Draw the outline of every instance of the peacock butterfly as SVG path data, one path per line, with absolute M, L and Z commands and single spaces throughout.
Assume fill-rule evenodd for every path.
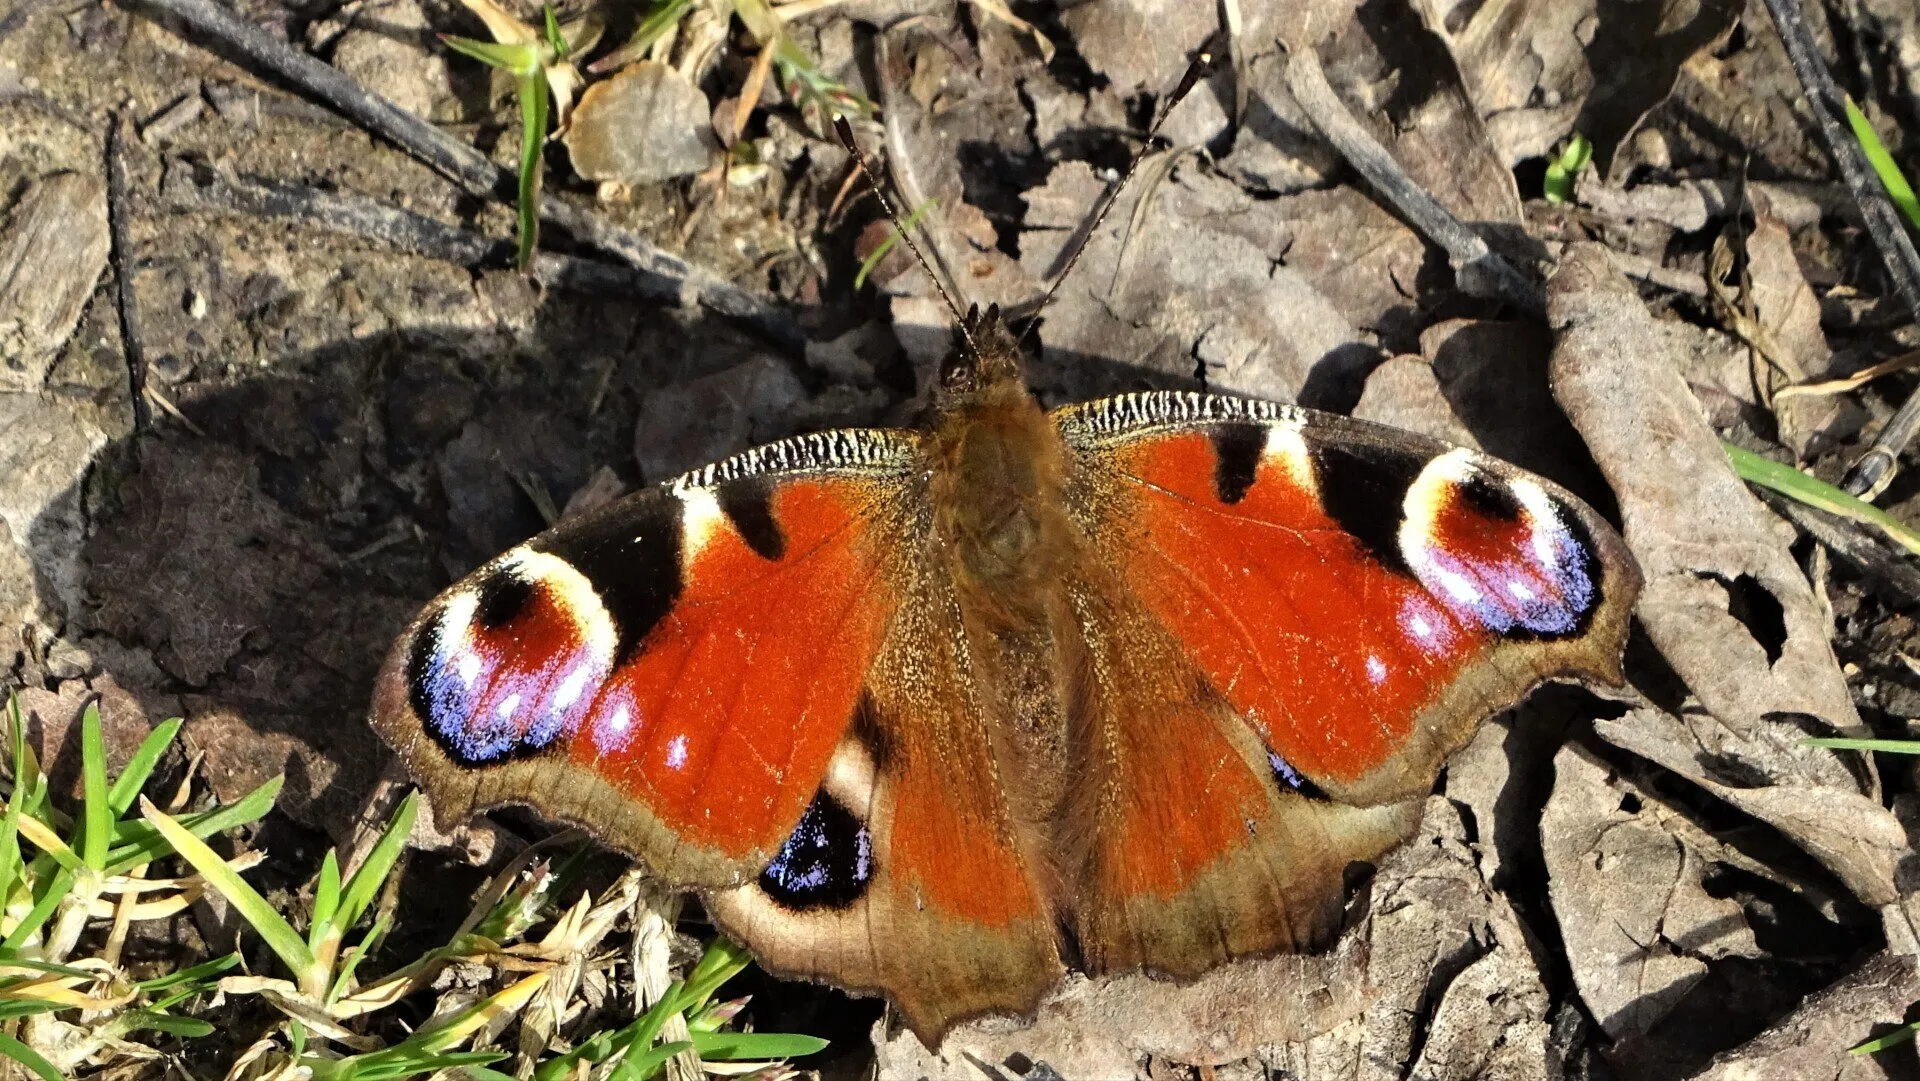
M 1323 947 L 1340 927 L 1347 865 L 1375 859 L 1410 836 L 1441 764 L 1488 718 L 1552 677 L 1615 683 L 1640 575 L 1617 532 L 1569 492 L 1501 461 L 1399 430 L 1269 402 L 1198 393 L 1140 392 L 1044 411 L 1024 385 L 1019 346 L 993 309 L 963 317 L 924 428 L 817 432 L 750 450 L 557 526 L 482 566 L 432 602 L 396 641 L 377 683 L 371 720 L 449 822 L 507 803 L 580 824 L 670 882 L 699 891 L 712 918 L 774 972 L 886 995 L 929 1047 L 958 1021 L 985 1013 L 1029 1013 L 1071 966 L 1095 974 L 1139 969 L 1186 979 L 1239 956 Z

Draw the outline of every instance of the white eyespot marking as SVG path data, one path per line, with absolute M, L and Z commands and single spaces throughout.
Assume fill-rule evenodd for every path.
M 1432 571 L 1444 591 L 1455 600 L 1464 605 L 1476 605 L 1484 598 L 1482 592 L 1461 573 L 1450 568 L 1436 565 Z
M 632 737 L 633 718 L 629 704 L 622 700 L 608 713 L 602 713 L 593 721 L 590 731 L 594 747 L 602 755 L 613 754 L 624 751 Z
M 1596 595 L 1589 552 L 1567 524 L 1565 512 L 1541 484 L 1462 449 L 1453 449 L 1431 460 L 1406 492 L 1399 538 L 1401 557 L 1425 587 L 1463 621 L 1501 635 L 1520 633 L 1555 635 L 1575 632 Z
M 482 660 L 473 650 L 474 619 L 478 609 L 478 595 L 475 589 L 464 589 L 450 595 L 443 609 L 433 621 L 436 643 L 434 665 L 440 669 L 452 664 L 468 690 L 481 671 Z
M 556 710 L 564 711 L 569 709 L 578 701 L 594 673 L 589 665 L 577 665 L 565 678 L 556 693 L 553 705 Z
M 1366 668 L 1369 679 L 1376 686 L 1384 682 L 1388 673 L 1387 667 L 1383 660 L 1375 655 L 1369 655 L 1366 659 Z
M 1509 490 L 1524 510 L 1531 529 L 1531 542 L 1535 558 L 1543 568 L 1557 568 L 1561 557 L 1560 549 L 1567 532 L 1558 509 L 1547 492 L 1531 479 L 1517 477 L 1509 485 Z
M 683 734 L 674 736 L 668 743 L 665 762 L 668 767 L 676 770 L 680 769 L 685 765 L 687 758 L 687 737 Z
M 828 794 L 858 817 L 864 818 L 866 808 L 870 807 L 877 771 L 876 764 L 866 746 L 858 739 L 849 736 L 842 739 L 835 749 L 821 786 Z
M 503 721 L 510 720 L 516 714 L 522 695 L 518 692 L 514 692 L 500 702 L 497 711 L 498 718 Z
M 1263 456 L 1281 470 L 1295 486 L 1306 492 L 1317 495 L 1317 483 L 1309 450 L 1304 437 L 1305 422 L 1295 416 L 1269 422 Z
M 1456 623 L 1443 606 L 1430 597 L 1415 593 L 1403 598 L 1397 618 L 1398 625 L 1416 647 L 1428 655 L 1445 654 L 1457 645 Z
M 683 504 L 682 514 L 684 565 L 690 565 L 711 541 L 719 530 L 726 527 L 726 519 L 712 488 L 675 486 L 674 491 Z

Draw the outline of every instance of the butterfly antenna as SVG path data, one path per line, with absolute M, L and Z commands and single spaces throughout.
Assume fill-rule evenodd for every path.
M 1037 317 L 1053 300 L 1064 281 L 1070 276 L 1090 241 L 1133 178 L 1169 115 L 1181 102 L 1215 67 L 1221 47 L 1227 39 L 1222 32 L 1209 40 L 1195 57 L 1175 89 L 1164 101 L 1148 130 L 1140 150 L 1133 156 L 1120 180 L 1108 193 L 1088 228 L 1080 234 L 1064 265 L 1029 317 L 1029 321 L 1019 340 L 1022 344 L 1038 322 Z
M 833 124 L 837 136 L 857 164 L 871 191 L 894 226 L 897 234 L 911 252 L 949 310 L 971 354 L 978 357 L 978 348 L 972 337 L 967 320 L 962 314 L 955 300 L 919 247 L 911 237 L 911 231 L 888 198 L 857 144 L 850 124 L 843 115 L 836 115 Z

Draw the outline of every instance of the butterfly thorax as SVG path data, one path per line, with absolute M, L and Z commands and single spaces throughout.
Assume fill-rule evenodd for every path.
M 985 315 L 969 319 L 968 333 L 944 367 L 932 440 L 931 489 L 935 512 L 935 541 L 951 561 L 964 604 L 989 621 L 1031 625 L 1044 619 L 1051 587 L 1072 550 L 1072 532 L 1062 508 L 1067 452 L 1058 430 L 1024 384 L 1017 346 L 991 308 Z

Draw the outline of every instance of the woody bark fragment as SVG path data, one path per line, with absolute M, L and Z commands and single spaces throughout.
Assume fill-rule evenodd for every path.
M 1549 287 L 1549 322 L 1558 336 L 1550 373 L 1556 398 L 1580 433 L 1619 500 L 1625 536 L 1647 579 L 1637 614 L 1649 637 L 1692 695 L 1679 715 L 1648 707 L 1595 727 L 1603 738 L 1697 782 L 1719 797 L 1779 829 L 1832 870 L 1863 901 L 1883 908 L 1891 941 L 1912 943 L 1910 924 L 1897 904 L 1894 866 L 1907 847 L 1903 831 L 1881 801 L 1870 762 L 1802 744 L 1803 738 L 1861 725 L 1829 644 L 1825 611 L 1787 550 L 1793 531 L 1767 513 L 1733 472 L 1647 309 L 1598 244 L 1572 246 Z

